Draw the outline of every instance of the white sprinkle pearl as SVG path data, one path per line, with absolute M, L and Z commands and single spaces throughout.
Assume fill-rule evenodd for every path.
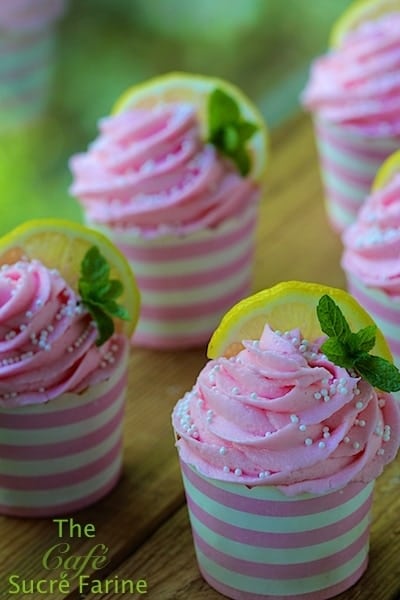
M 270 471 L 261 471 L 258 476 L 260 480 L 261 479 L 264 479 L 272 474 L 271 473 Z
M 258 398 L 258 396 L 256 392 L 251 392 L 250 395 L 250 399 L 253 400 L 257 400 Z
M 237 386 L 233 386 L 235 387 L 232 387 L 231 392 L 236 395 L 239 394 L 240 391 L 238 387 Z
M 312 439 L 310 438 L 306 438 L 304 441 L 305 445 L 308 446 L 312 445 Z
M 299 421 L 299 417 L 297 415 L 293 414 L 291 416 L 290 414 L 290 419 L 292 423 L 298 423 Z
M 314 393 L 314 397 L 316 400 L 320 400 L 321 398 L 322 397 L 320 392 L 316 392 Z
M 224 466 L 223 469 L 223 470 L 225 473 L 229 473 L 230 471 L 230 470 L 228 466 Z
M 301 424 L 299 427 L 299 430 L 303 432 L 306 431 L 307 427 L 305 424 Z
M 324 441 L 320 441 L 318 444 L 319 448 L 323 449 L 324 447 L 325 449 L 326 445 Z
M 363 403 L 360 401 L 358 401 L 355 405 L 355 407 L 359 410 L 361 410 L 363 407 Z
M 347 436 L 345 436 L 343 442 L 344 440 L 344 443 L 348 444 L 350 442 L 350 438 Z
M 384 455 L 384 451 L 385 452 L 383 448 L 381 448 L 377 451 L 377 455 L 381 455 L 380 456 Z
M 360 443 L 358 442 L 354 442 L 353 444 L 353 448 L 357 450 L 358 449 L 360 448 Z
M 234 472 L 235 476 L 240 477 L 242 474 L 242 470 L 240 468 L 236 468 Z
M 226 447 L 223 446 L 219 448 L 219 454 L 224 455 L 228 452 L 227 451 Z

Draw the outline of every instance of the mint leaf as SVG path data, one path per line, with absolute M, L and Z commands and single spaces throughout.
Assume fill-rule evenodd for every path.
M 358 344 L 359 349 L 365 352 L 369 352 L 374 347 L 376 339 L 376 334 L 377 328 L 375 325 L 371 325 L 359 330 L 359 331 L 354 334 L 357 338 Z
M 114 332 L 114 323 L 111 317 L 99 307 L 91 304 L 87 307 L 90 313 L 96 322 L 98 330 L 98 336 L 96 340 L 96 345 L 100 346 L 112 336 Z
M 246 143 L 254 134 L 258 129 L 257 125 L 241 118 L 239 106 L 236 101 L 223 91 L 217 88 L 210 95 L 208 105 L 208 141 L 214 145 L 220 152 L 230 158 L 236 165 L 241 175 L 245 176 L 250 172 L 251 166 L 250 156 L 246 148 Z
M 84 257 L 81 264 L 81 274 L 83 279 L 85 280 L 99 283 L 108 279 L 110 270 L 109 265 L 96 246 L 92 246 L 87 252 Z
M 381 357 L 364 353 L 355 360 L 354 367 L 360 374 L 363 377 L 372 385 L 383 391 L 390 392 L 400 391 L 400 372 L 393 364 Z
M 350 328 L 341 310 L 329 296 L 325 294 L 321 297 L 317 306 L 317 314 L 322 331 L 330 337 L 334 337 L 341 338 L 344 342 L 344 338 L 350 334 Z
M 113 279 L 109 279 L 110 271 L 110 267 L 107 261 L 96 246 L 92 246 L 86 253 L 81 264 L 81 275 L 78 282 L 78 290 L 83 303 L 96 322 L 99 334 L 95 345 L 101 345 L 114 334 L 114 324 L 113 317 L 128 320 L 130 319 L 129 313 L 125 307 L 117 303 L 116 300 L 123 292 L 123 285 L 119 280 Z
M 337 365 L 346 368 L 350 368 L 353 366 L 353 362 L 351 358 L 347 356 L 346 348 L 341 341 L 337 338 L 333 337 L 334 338 L 329 338 L 321 345 L 321 349 L 328 359 Z
M 210 134 L 212 135 L 218 131 L 222 127 L 231 123 L 237 123 L 240 119 L 240 112 L 236 101 L 220 89 L 216 88 L 210 95 L 208 109 L 208 121 Z
M 341 310 L 328 295 L 323 295 L 319 300 L 316 311 L 322 331 L 328 335 L 328 339 L 321 345 L 321 349 L 330 360 L 337 365 L 345 368 L 354 370 L 374 387 L 387 392 L 400 391 L 400 372 L 394 364 L 381 357 L 372 355 L 368 353 L 375 345 L 377 329 L 375 325 L 370 325 L 356 332 L 352 332 Z

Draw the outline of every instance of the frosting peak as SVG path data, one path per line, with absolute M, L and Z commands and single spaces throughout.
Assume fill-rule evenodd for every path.
M 342 266 L 346 271 L 355 275 L 367 285 L 377 286 L 389 293 L 400 295 L 400 176 L 398 173 L 381 189 L 374 191 L 366 200 L 358 214 L 357 221 L 348 228 L 343 237 L 343 241 L 345 249 L 342 260 Z
M 178 446 L 181 460 L 196 467 L 204 475 L 215 479 L 240 482 L 249 485 L 269 484 L 279 486 L 288 496 L 306 492 L 321 494 L 344 486 L 351 481 L 370 481 L 379 475 L 386 463 L 393 459 L 398 449 L 400 437 L 400 412 L 392 396 L 374 389 L 370 385 L 330 362 L 319 350 L 322 339 L 312 343 L 303 339 L 299 330 L 279 334 L 271 330 L 267 324 L 259 341 L 246 341 L 244 350 L 231 359 L 221 358 L 209 362 L 200 374 L 194 388 L 179 401 L 173 413 L 173 424 L 178 436 Z
M 385 15 L 378 20 L 365 23 L 345 37 L 341 46 L 315 61 L 312 67 L 310 80 L 303 95 L 303 102 L 310 109 L 317 112 L 320 117 L 329 121 L 354 126 L 360 128 L 369 135 L 400 135 L 400 12 Z
M 203 142 L 195 110 L 188 104 L 166 104 L 149 109 L 133 110 L 113 115 L 100 121 L 100 135 L 90 147 L 87 153 L 72 157 L 70 164 L 74 179 L 70 192 L 76 196 L 84 207 L 89 221 L 114 227 L 136 229 L 146 236 L 151 237 L 167 233 L 182 234 L 208 227 L 215 227 L 227 218 L 241 213 L 243 206 L 255 201 L 257 186 L 248 179 L 242 178 L 231 161 L 219 155 L 214 146 Z
M 108 377 L 112 362 L 118 360 L 124 350 L 125 342 L 116 336 L 99 348 L 95 345 L 97 329 L 90 315 L 81 304 L 80 299 L 56 270 L 50 270 L 37 260 L 21 261 L 12 265 L 3 265 L 0 270 L 0 406 L 6 407 L 47 402 L 65 392 L 79 392 L 89 385 Z

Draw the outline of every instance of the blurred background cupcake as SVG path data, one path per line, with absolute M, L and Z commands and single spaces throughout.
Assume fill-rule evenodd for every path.
M 313 62 L 309 81 L 303 95 L 303 103 L 313 114 L 328 216 L 333 228 L 340 232 L 353 222 L 362 203 L 368 193 L 375 174 L 383 160 L 400 146 L 400 12 L 393 1 L 384 0 L 378 3 L 367 2 L 356 4 L 348 10 L 332 30 L 330 52 Z
M 21 125 L 31 122 L 43 114 L 47 107 L 51 87 L 56 47 L 56 23 L 63 15 L 67 7 L 67 0 L 6 0 L 0 3 L 0 132 L 11 130 Z
M 267 136 L 264 122 L 254 105 L 235 87 L 222 80 L 173 72 L 130 89 L 118 102 L 114 114 L 100 121 L 100 133 L 87 152 L 74 156 L 70 162 L 74 179 L 71 192 L 82 204 L 86 222 L 106 233 L 127 257 L 136 275 L 142 298 L 142 311 L 133 341 L 139 345 L 165 349 L 205 345 L 225 310 L 251 291 L 255 229 L 264 180 L 267 155 Z
M 400 153 L 396 152 L 382 166 L 372 191 L 366 200 L 358 215 L 356 222 L 346 230 L 343 237 L 344 249 L 342 263 L 347 279 L 349 291 L 372 316 L 384 334 L 392 351 L 395 363 L 400 367 Z

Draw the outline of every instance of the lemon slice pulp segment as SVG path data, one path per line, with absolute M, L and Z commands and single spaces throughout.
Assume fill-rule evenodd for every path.
M 356 331 L 369 325 L 375 325 L 373 320 L 351 295 L 343 290 L 320 284 L 295 281 L 287 281 L 261 291 L 241 301 L 229 310 L 212 336 L 208 348 L 208 357 L 212 359 L 222 356 L 234 356 L 243 348 L 242 340 L 259 340 L 265 324 L 269 324 L 272 329 L 283 331 L 299 328 L 305 339 L 312 341 L 324 335 L 320 327 L 316 310 L 317 305 L 321 297 L 326 294 L 330 296 L 339 307 L 347 320 L 352 331 Z M 377 329 L 376 340 L 373 353 L 392 361 L 392 355 L 382 333 Z
M 121 95 L 113 107 L 112 112 L 117 113 L 128 110 L 137 109 L 147 109 L 167 103 L 186 103 L 195 107 L 201 125 L 203 137 L 207 137 L 207 111 L 208 99 L 212 91 L 217 88 L 225 92 L 237 102 L 243 118 L 257 125 L 258 129 L 246 145 L 251 157 L 251 164 L 250 177 L 257 181 L 263 179 L 268 153 L 268 134 L 265 122 L 258 108 L 234 85 L 218 78 L 195 75 L 178 72 L 175 72 L 157 77 L 131 87 Z
M 115 320 L 115 330 L 130 336 L 133 332 L 138 318 L 140 303 L 140 296 L 135 280 L 128 262 L 118 249 L 101 233 L 74 222 L 60 219 L 38 219 L 26 222 L 0 238 L 0 265 L 7 264 L 13 264 L 22 258 L 38 260 L 47 267 L 57 269 L 70 286 L 77 292 L 81 262 L 88 249 L 93 246 L 97 246 L 100 252 L 110 265 L 110 278 L 120 280 L 124 289 L 123 294 L 118 298 L 118 302 L 126 308 L 130 316 L 130 321 Z

